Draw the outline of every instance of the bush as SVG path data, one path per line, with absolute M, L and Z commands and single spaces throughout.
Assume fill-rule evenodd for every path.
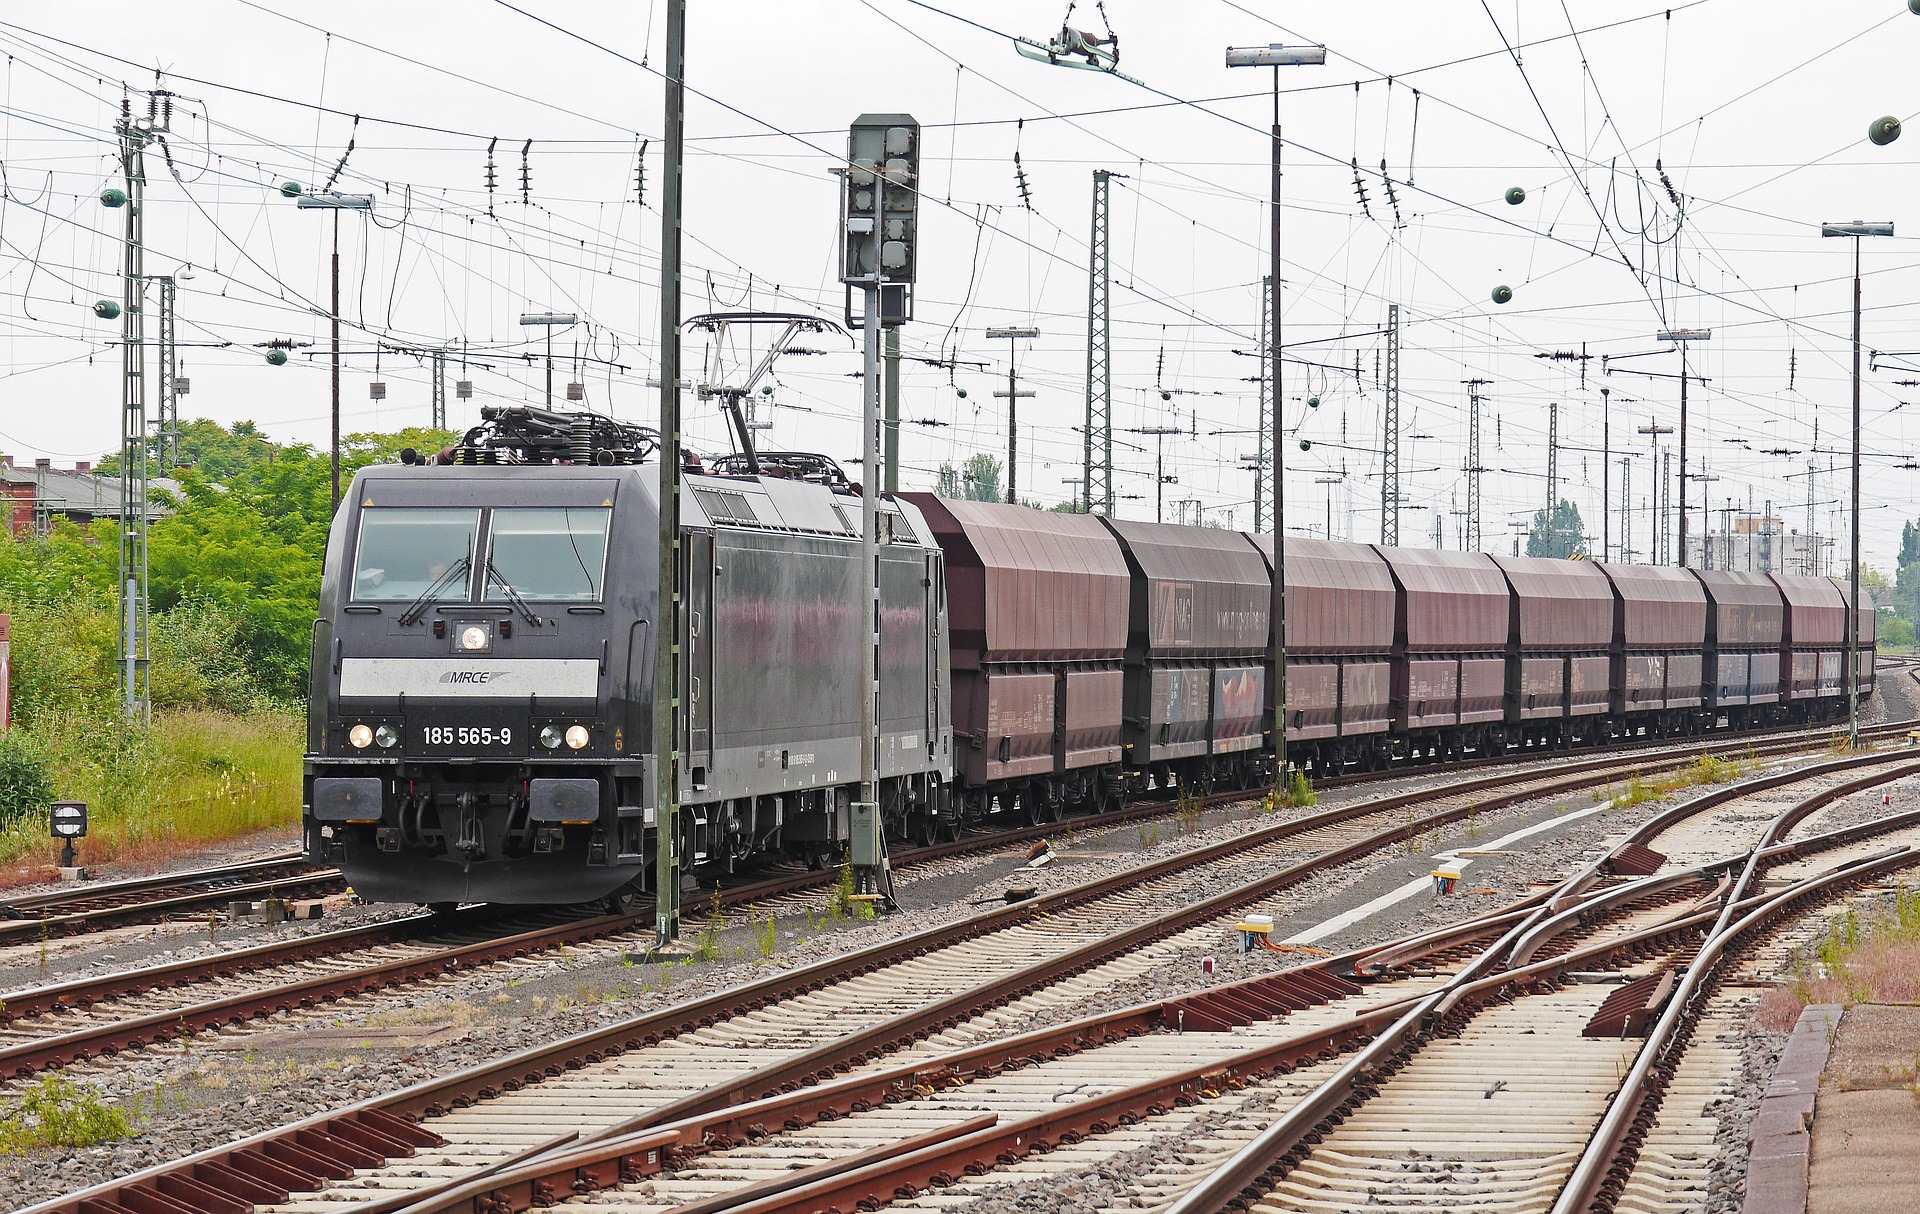
M 0 733 L 0 828 L 47 810 L 54 796 L 54 783 L 50 759 L 45 750 L 32 738 L 20 732 Z
M 55 1075 L 28 1086 L 10 1106 L 0 1111 L 0 1154 L 18 1154 L 37 1147 L 83 1147 L 130 1136 L 133 1132 L 125 1113 L 104 1103 L 94 1087 Z
M 118 619 L 115 607 L 80 601 L 57 604 L 16 606 L 12 608 L 11 661 L 13 715 L 16 725 L 34 726 L 43 715 L 83 709 L 104 709 L 118 702 L 120 694 L 118 668 Z
M 250 661 L 244 620 L 231 607 L 208 598 L 190 595 L 153 620 L 151 636 L 152 663 L 150 681 L 152 703 L 156 710 L 205 707 L 232 713 L 246 713 L 272 706 L 275 697 Z

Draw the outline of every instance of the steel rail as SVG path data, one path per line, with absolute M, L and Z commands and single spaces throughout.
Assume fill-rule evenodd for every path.
M 0 946 L 74 934 L 203 910 L 226 901 L 346 888 L 343 876 L 336 869 L 309 869 L 299 852 L 289 852 L 232 865 L 151 875 L 63 890 L 45 891 L 0 902 Z M 1587 762 L 1617 762 L 1621 754 L 1644 753 L 1644 763 L 1664 763 L 1670 758 L 1710 754 L 1745 737 L 1767 754 L 1800 749 L 1818 736 L 1817 726 L 1809 724 L 1791 730 L 1763 729 L 1717 733 L 1674 747 L 1664 737 L 1614 741 L 1603 757 Z M 1530 762 L 1547 757 L 1545 751 L 1521 751 L 1446 761 L 1416 761 L 1378 771 L 1346 773 L 1324 779 L 1317 787 L 1325 790 L 1418 775 L 1438 769 L 1457 770 Z M 992 838 L 1006 844 L 1048 837 L 1064 825 L 1119 824 L 1163 815 L 1173 810 L 1171 800 L 1140 802 L 1113 813 L 1085 815 L 995 831 Z M 957 839 L 902 851 L 900 860 L 916 862 L 967 853 L 979 847 L 978 837 Z M 766 895 L 811 887 L 825 879 L 814 874 L 775 878 Z M 1864 736 L 1892 736 L 1916 723 L 1912 719 L 1862 729 Z M 1232 803 L 1260 789 L 1221 792 L 1203 800 L 1207 804 Z M 141 900 L 139 894 L 198 885 L 202 888 L 155 900 Z M 284 877 L 263 877 L 292 868 Z M 1920 681 L 1920 666 L 1909 671 Z M 110 905 L 91 906 L 104 898 Z
M 1549 780 L 1532 771 L 1485 777 L 1325 810 L 1025 902 L 983 911 L 957 924 L 938 927 L 628 1021 L 579 1034 L 221 1146 L 33 1207 L 34 1214 L 101 1210 L 118 1195 L 153 1192 L 165 1177 L 203 1166 L 226 1167 L 236 1157 L 251 1163 L 301 1135 L 321 1134 L 366 1112 L 404 1121 L 430 1115 L 739 1014 L 942 947 L 1127 890 L 1146 880 L 1235 856 L 1252 846 L 1398 809 L 1423 799 L 1458 798 L 1506 784 L 1525 787 L 1405 821 L 1154 922 L 1167 933 L 1192 921 L 1259 898 L 1309 877 L 1323 867 L 1340 864 L 1484 810 L 1592 786 L 1593 775 L 1646 766 L 1638 759 L 1630 764 L 1601 761 L 1564 766 Z M 915 1027 L 889 1022 L 881 1027 L 897 1035 L 887 1043 L 882 1033 L 862 1034 L 858 1044 L 825 1047 L 846 1057 L 810 1056 L 811 1075 L 792 1074 L 787 1083 L 827 1077 L 856 1058 L 931 1029 L 933 1021 L 923 1016 Z M 981 993 L 1004 1001 L 1045 982 L 1045 974 L 1035 970 L 984 984 Z M 1138 927 L 1093 945 L 1105 958 L 1149 937 Z M 1092 951 L 1056 958 L 1056 966 L 1067 974 L 1097 963 Z M 329 1175 L 323 1153 L 311 1152 L 302 1175 L 316 1185 Z M 963 1012 L 958 1001 L 949 1004 L 949 1021 Z
M 1675 991 L 1556 1201 L 1552 1214 L 1565 1214 L 1597 1207 L 1611 1209 L 1612 1200 L 1600 1200 L 1606 1179 L 1633 1151 L 1635 1142 L 1647 1127 L 1635 1118 L 1661 1087 L 1658 1068 L 1684 1046 L 1687 1027 L 1696 1014 L 1695 999 L 1712 986 L 1718 960 L 1730 942 L 1765 918 L 1767 922 L 1804 897 L 1859 872 L 1916 863 L 1912 850 L 1865 860 L 1802 883 L 1743 915 L 1740 902 L 1763 868 L 1777 858 L 1779 844 L 1797 824 L 1819 807 L 1797 804 L 1786 809 L 1769 822 L 1735 882 L 1705 944 Z
M 310 870 L 279 877 L 205 886 L 152 898 L 113 901 L 108 905 L 46 914 L 40 917 L 0 919 L 0 947 L 164 918 L 170 915 L 197 912 L 234 901 L 288 895 L 295 892 L 315 893 L 345 889 L 344 877 L 335 869 Z M 204 878 L 197 876 L 185 882 L 142 879 L 148 890 L 161 891 L 199 884 Z M 8 904 L 18 910 L 21 902 Z
M 529 1208 L 641 1178 L 704 1152 L 767 1136 L 769 1126 L 792 1128 L 911 1097 L 963 1076 L 980 1077 L 1179 1024 L 1170 1011 L 1186 1000 L 1172 999 L 1126 1008 L 880 1071 L 847 1077 L 749 1103 L 725 1105 L 666 1125 L 524 1152 L 477 1175 L 454 1178 L 433 1189 L 403 1193 L 359 1208 L 365 1214 L 404 1210 L 414 1214 L 469 1206 L 477 1211 Z M 1134 1087 L 1076 1111 L 1092 1116 L 1031 1118 L 964 1138 L 952 1128 L 936 1137 L 956 1144 L 931 1156 L 934 1138 L 895 1143 L 686 1207 L 690 1214 L 728 1209 L 753 1200 L 773 1201 L 803 1185 L 802 1200 L 824 1195 L 820 1185 L 846 1174 L 854 1191 L 865 1185 L 881 1196 L 896 1189 L 903 1175 L 879 1162 L 904 1157 L 910 1168 L 923 1166 L 918 1183 L 932 1183 L 1002 1158 L 1122 1125 L 1154 1102 L 1184 1104 L 1265 1074 L 1334 1055 L 1360 1040 L 1407 1002 L 1403 999 L 1327 1029 L 1263 1046 L 1229 1060 L 1216 1060 L 1143 1087 Z M 1312 969 L 1334 973 L 1365 953 L 1361 951 L 1211 989 L 1207 995 L 1227 994 L 1241 1007 L 1249 991 L 1277 1010 L 1298 1006 L 1300 984 Z M 1575 954 L 1532 967 L 1519 977 L 1530 982 L 1553 970 L 1687 932 L 1701 917 L 1696 915 L 1587 946 Z M 1887 826 L 1887 818 L 1792 845 L 1791 849 L 1819 849 Z M 1277 979 L 1290 985 L 1277 993 L 1267 988 Z
M 461 1182 L 389 1207 L 408 1214 L 527 1209 L 559 1203 L 562 1194 L 587 1194 L 683 1165 L 699 1154 L 769 1137 L 768 1126 L 791 1129 L 922 1095 L 940 1085 L 997 1074 L 1002 1067 L 1039 1063 L 1145 1033 L 1176 1031 L 1172 1010 L 1184 1000 L 1168 998 L 879 1072 L 830 1081 L 814 1088 L 697 1114 L 672 1123 L 569 1146 L 487 1179 Z M 931 1143 L 904 1140 L 678 1207 L 692 1214 L 791 1214 L 799 1210 L 866 1208 L 1024 1156 L 1074 1142 L 1173 1106 L 1184 1106 L 1284 1070 L 1336 1056 L 1400 1013 L 1413 999 L 1378 1005 L 1342 1023 L 1260 1046 L 1049 1112 Z M 1534 985 L 1554 966 L 1594 963 L 1687 933 L 1708 915 L 1685 912 L 1677 919 L 1588 945 L 1564 959 L 1492 977 L 1480 985 Z M 1333 973 L 1363 954 L 1359 953 L 1210 989 L 1209 994 L 1233 993 L 1316 968 Z M 1479 921 L 1483 929 L 1513 914 L 1505 911 Z M 1740 862 L 1738 857 L 1715 862 L 1724 869 Z
M 93 1025 L 0 1049 L 0 1074 L 27 1076 L 42 1069 L 140 1047 L 187 1034 L 407 983 L 441 977 L 454 971 L 639 927 L 650 921 L 650 908 L 631 913 L 552 926 L 417 957 L 399 959 L 349 971 L 315 975 L 252 992 L 230 995 L 184 1007 Z M 1459 796 L 1519 784 L 1522 788 L 1452 813 L 1425 817 L 1421 829 L 1450 822 L 1462 814 L 1585 787 L 1587 772 L 1617 768 L 1619 763 L 1592 761 L 1565 767 L 1542 788 L 1524 787 L 1542 778 L 1538 772 L 1508 773 L 1337 807 L 1284 822 L 1245 836 L 1169 858 L 1130 875 L 1133 882 L 1224 858 L 1252 846 L 1447 796 Z M 1305 879 L 1316 867 L 1347 862 L 1373 848 L 1349 846 L 1283 871 L 1286 885 Z M 723 894 L 723 905 L 740 905 L 769 895 L 766 886 L 741 886 Z M 209 976 L 219 957 L 176 963 L 177 971 Z M 112 977 L 71 983 L 62 994 L 69 1002 L 81 999 L 90 983 L 112 985 Z M 776 881 L 781 890 L 823 882 L 821 875 L 808 873 Z M 830 1042 L 815 1051 L 845 1066 Z M 929 1023 L 936 1023 L 951 1010 L 940 1004 Z M 1141 931 L 1176 930 L 1155 921 Z M 279 946 L 301 952 L 303 944 Z
M 1512 954 L 1535 926 L 1531 923 L 1509 932 L 1443 989 L 1428 996 L 1375 1038 L 1363 1051 L 1169 1208 L 1166 1214 L 1216 1214 L 1285 1163 L 1315 1131 L 1391 1073 L 1417 1042 L 1470 1001 L 1486 998 L 1492 988 L 1511 982 L 1556 977 L 1586 953 L 1582 950 L 1517 967 L 1490 978 L 1482 972 L 1499 956 Z M 1920 822 L 1919 810 L 1819 836 L 1775 851 L 1813 851 Z M 1737 888 L 1730 888 L 1726 908 L 1705 911 L 1622 938 L 1645 942 L 1712 923 L 1718 924 L 1755 901 L 1739 901 Z M 1744 865 L 1762 849 L 1757 846 L 1752 853 L 1715 862 L 1728 867 Z M 1776 817 L 1774 823 L 1806 817 L 1797 804 Z M 1549 911 L 1580 877 L 1577 873 L 1548 902 Z M 1836 871 L 1841 874 L 1862 870 L 1856 862 Z M 1911 774 L 1910 770 L 1883 776 L 1890 780 Z M 1911 863 L 1920 863 L 1920 851 L 1908 853 Z M 1557 1206 L 1553 1214 L 1567 1214 Z

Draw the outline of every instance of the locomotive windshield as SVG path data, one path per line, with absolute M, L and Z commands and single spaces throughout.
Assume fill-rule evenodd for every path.
M 479 525 L 479 510 L 470 508 L 370 508 L 363 513 L 354 574 L 353 597 L 359 601 L 409 602 L 419 597 L 465 557 L 470 562 Z
M 498 577 L 486 579 L 488 601 L 508 601 L 512 597 L 507 587 L 527 600 L 558 601 L 598 601 L 601 597 L 611 510 L 605 508 L 564 507 L 560 508 L 502 508 L 492 511 L 490 564 Z

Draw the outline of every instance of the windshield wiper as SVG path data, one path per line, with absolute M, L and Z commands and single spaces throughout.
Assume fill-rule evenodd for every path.
M 542 621 L 512 584 L 500 574 L 489 557 L 486 563 L 486 573 L 489 580 L 498 583 L 521 616 L 533 627 L 542 626 Z
M 435 601 L 449 589 L 457 580 L 462 579 L 470 567 L 469 557 L 463 555 L 420 594 L 399 617 L 399 623 L 410 626 L 418 621 L 429 604 Z

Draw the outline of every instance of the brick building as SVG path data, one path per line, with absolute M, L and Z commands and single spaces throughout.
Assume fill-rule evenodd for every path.
M 0 507 L 6 511 L 6 525 L 15 537 L 46 535 L 55 517 L 65 517 L 81 528 L 98 519 L 119 519 L 123 513 L 119 476 L 95 473 L 90 462 L 78 462 L 70 469 L 55 468 L 48 459 L 38 459 L 30 466 L 16 464 L 11 456 L 0 454 Z M 154 488 L 176 488 L 176 482 L 157 478 L 149 483 Z M 165 513 L 153 502 L 148 503 L 149 521 Z

